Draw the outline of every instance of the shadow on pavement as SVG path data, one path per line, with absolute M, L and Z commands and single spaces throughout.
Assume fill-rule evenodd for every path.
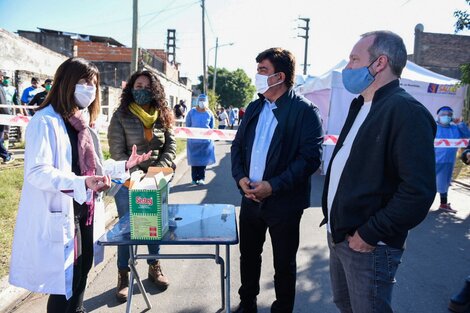
M 398 313 L 427 312 L 448 312 L 447 307 L 450 297 L 462 287 L 465 279 L 470 273 L 470 218 L 461 219 L 451 214 L 438 211 L 431 211 L 423 222 L 415 229 L 411 230 L 401 264 L 397 274 L 397 283 L 394 293 L 394 302 Z
M 307 266 L 303 270 L 299 269 L 297 275 L 296 308 L 302 309 L 301 312 L 308 312 L 310 307 L 311 311 L 327 313 L 338 312 L 332 301 L 332 296 L 330 282 L 329 269 L 328 248 L 324 246 L 308 246 L 301 249 L 300 253 L 311 255 L 311 258 Z

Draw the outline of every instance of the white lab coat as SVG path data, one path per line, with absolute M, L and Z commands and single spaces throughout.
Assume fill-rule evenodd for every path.
M 17 217 L 12 250 L 9 279 L 10 284 L 35 292 L 53 294 L 63 294 L 68 300 L 72 295 L 73 270 L 74 256 L 74 219 L 73 198 L 80 204 L 86 202 L 86 194 L 85 177 L 76 176 L 71 169 L 71 146 L 65 125 L 61 116 L 50 105 L 34 114 L 26 129 L 26 144 L 24 164 L 24 182 Z M 96 240 L 104 231 L 104 206 L 102 200 L 98 198 L 95 206 L 94 235 Z M 115 162 L 110 166 L 115 173 L 104 172 L 113 176 L 118 176 L 125 171 L 125 162 Z M 96 173 L 102 171 L 101 163 Z M 99 138 L 92 132 L 94 140 Z M 99 142 L 95 142 L 95 147 L 99 147 Z M 69 195 L 62 191 L 70 191 Z

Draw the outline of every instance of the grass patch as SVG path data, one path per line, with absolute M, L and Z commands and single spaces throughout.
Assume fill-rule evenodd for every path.
M 17 211 L 23 182 L 23 167 L 17 167 L 6 169 L 1 171 L 0 180 L 0 261 L 0 278 L 8 274 L 12 243 L 13 239 L 13 233 L 16 220 Z
M 467 165 L 462 162 L 460 158 L 461 154 L 463 153 L 463 149 L 459 149 L 457 153 L 457 157 L 453 173 L 453 179 L 456 179 L 463 182 L 463 183 L 470 184 L 470 165 Z
M 187 141 L 186 139 L 177 138 L 176 141 L 177 146 L 176 151 L 176 155 L 180 155 L 179 154 L 186 151 L 186 147 Z
M 21 164 L 21 166 L 10 167 L 2 166 L 0 178 L 0 278 L 5 276 L 8 274 L 14 228 L 15 227 L 17 211 L 19 203 L 23 181 L 23 171 L 22 160 L 15 160 L 14 163 L 8 165 L 8 166 Z M 109 147 L 106 135 L 100 135 L 100 140 L 105 159 L 109 159 Z M 186 139 L 176 139 L 177 143 L 177 148 L 176 153 L 179 154 L 186 150 Z M 113 201 L 113 197 L 105 197 L 105 205 Z

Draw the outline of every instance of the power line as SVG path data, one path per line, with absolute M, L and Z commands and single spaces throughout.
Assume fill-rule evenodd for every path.
M 109 24 L 132 20 L 132 17 L 125 17 L 127 18 L 122 18 L 118 19 L 105 21 L 97 23 L 85 25 L 81 24 L 76 26 L 71 26 L 71 28 L 76 27 L 85 28 L 89 28 L 106 24 Z M 194 1 L 188 4 L 183 4 L 177 7 L 172 8 L 168 9 L 161 9 L 156 11 L 148 12 L 149 13 L 139 15 L 139 18 L 141 18 L 153 15 L 157 15 L 161 13 L 169 11 L 180 8 L 186 6 L 190 6 L 198 3 L 198 1 L 194 2 Z M 169 5 L 173 4 L 175 3 L 169 3 L 171 4 Z M 151 20 L 147 21 L 148 22 Z
M 144 27 L 151 22 L 162 13 L 168 10 L 171 10 L 167 8 L 169 8 L 169 7 L 175 3 L 176 3 L 176 1 L 174 2 L 170 2 L 165 8 L 161 10 L 156 12 L 153 17 L 152 17 L 143 25 L 140 27 L 142 28 Z
M 169 9 L 166 10 L 166 12 L 173 10 L 181 9 L 180 10 L 180 11 L 175 13 L 172 15 L 162 19 L 154 20 L 156 18 L 153 18 L 146 23 L 145 25 L 151 24 L 149 26 L 149 27 L 154 25 L 158 22 L 161 22 L 173 17 L 183 12 L 188 8 L 189 8 L 194 5 L 199 3 L 199 1 L 195 1 L 188 4 L 183 5 Z M 154 23 L 150 23 L 150 21 L 154 21 Z
M 205 11 L 205 16 L 206 16 L 209 23 L 209 26 L 213 35 L 213 36 L 217 37 L 212 26 L 211 20 L 208 14 L 207 9 Z

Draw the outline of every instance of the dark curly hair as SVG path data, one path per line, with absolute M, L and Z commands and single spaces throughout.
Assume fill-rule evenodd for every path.
M 174 118 L 172 110 L 169 107 L 166 101 L 166 96 L 162 85 L 159 80 L 157 76 L 154 72 L 146 70 L 139 70 L 132 74 L 128 81 L 127 80 L 126 86 L 122 91 L 119 109 L 129 111 L 128 107 L 130 103 L 134 102 L 134 98 L 132 94 L 132 90 L 135 83 L 138 77 L 142 76 L 146 76 L 150 81 L 151 91 L 153 96 L 150 105 L 156 108 L 159 112 L 158 119 L 166 130 L 173 126 Z

